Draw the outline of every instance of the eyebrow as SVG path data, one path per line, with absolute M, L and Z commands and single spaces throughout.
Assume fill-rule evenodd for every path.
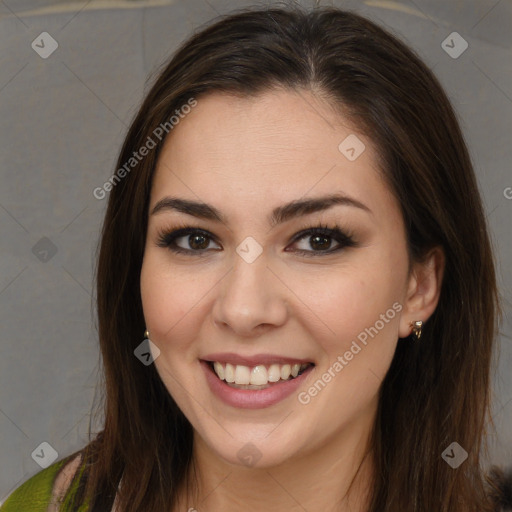
M 295 200 L 286 204 L 279 206 L 272 210 L 268 220 L 272 227 L 296 217 L 302 216 L 325 210 L 338 205 L 355 207 L 373 215 L 373 212 L 365 205 L 359 201 L 346 195 L 338 194 L 300 200 Z M 151 212 L 151 215 L 170 210 L 179 212 L 204 219 L 228 224 L 227 219 L 218 209 L 213 206 L 206 203 L 172 197 L 165 197 L 156 203 Z

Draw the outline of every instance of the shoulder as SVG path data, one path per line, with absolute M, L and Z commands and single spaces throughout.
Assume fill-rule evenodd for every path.
M 0 512 L 57 512 L 56 500 L 64 495 L 81 460 L 81 454 L 72 458 L 68 457 L 51 465 L 35 474 L 11 493 L 5 502 L 0 508 Z
M 79 467 L 82 460 L 81 453 L 77 456 L 72 458 L 68 458 L 68 463 L 64 465 L 55 477 L 52 492 L 52 497 L 48 512 L 58 512 L 59 509 L 57 504 L 64 496 L 69 487 L 74 476 Z

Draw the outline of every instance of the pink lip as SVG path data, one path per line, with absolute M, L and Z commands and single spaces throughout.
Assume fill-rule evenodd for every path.
M 215 353 L 213 354 L 208 354 L 200 359 L 205 361 L 214 362 L 229 363 L 235 365 L 242 365 L 252 367 L 259 365 L 269 365 L 274 363 L 279 364 L 304 364 L 314 362 L 310 360 L 290 358 L 285 356 L 268 354 L 259 354 L 251 356 L 244 356 L 234 353 Z
M 204 360 L 199 361 L 205 373 L 206 379 L 211 391 L 221 400 L 228 405 L 239 408 L 246 409 L 258 409 L 268 407 L 277 403 L 283 400 L 289 396 L 301 386 L 310 373 L 314 366 L 309 367 L 300 375 L 293 379 L 275 384 L 265 389 L 259 390 L 236 389 L 229 386 L 216 375 L 208 362 Z M 263 360 L 259 359 L 260 365 Z M 271 361 L 276 362 L 275 358 Z

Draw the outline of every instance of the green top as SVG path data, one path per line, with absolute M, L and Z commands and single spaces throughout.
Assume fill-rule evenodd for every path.
M 0 512 L 47 512 L 48 507 L 52 498 L 52 493 L 55 480 L 59 469 L 70 460 L 66 458 L 53 464 L 37 473 L 11 493 L 5 502 L 0 508 Z M 88 507 L 84 505 L 75 511 L 78 512 L 87 512 Z M 78 486 L 78 481 L 73 486 L 73 493 Z M 64 512 L 66 508 L 64 503 L 61 509 Z M 86 467 L 83 465 L 81 471 Z

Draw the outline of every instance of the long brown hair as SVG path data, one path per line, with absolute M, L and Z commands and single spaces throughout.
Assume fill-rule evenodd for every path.
M 308 10 L 296 7 L 245 9 L 216 20 L 185 41 L 159 74 L 130 127 L 117 162 L 121 169 L 173 113 L 192 98 L 200 103 L 202 95 L 220 91 L 251 97 L 275 87 L 313 90 L 351 120 L 371 139 L 379 151 L 381 170 L 402 208 L 411 263 L 419 260 L 434 246 L 442 246 L 447 258 L 439 305 L 424 327 L 420 344 L 400 338 L 392 364 L 382 384 L 372 444 L 376 474 L 369 512 L 479 512 L 491 510 L 481 466 L 481 456 L 488 417 L 492 351 L 500 312 L 493 257 L 480 195 L 468 151 L 451 104 L 435 76 L 410 48 L 386 31 L 357 14 L 327 6 Z M 139 284 L 147 228 L 149 196 L 152 177 L 163 140 L 111 187 L 102 233 L 97 272 L 97 300 L 100 344 L 105 378 L 104 430 L 82 450 L 86 466 L 73 505 L 87 499 L 96 511 L 110 510 L 122 476 L 119 498 L 122 512 L 148 512 L 172 510 L 191 464 L 192 427 L 165 388 L 153 365 L 143 365 L 132 353 L 142 340 L 145 328 Z M 452 469 L 440 455 L 454 440 L 466 450 L 469 458 L 457 469 Z

